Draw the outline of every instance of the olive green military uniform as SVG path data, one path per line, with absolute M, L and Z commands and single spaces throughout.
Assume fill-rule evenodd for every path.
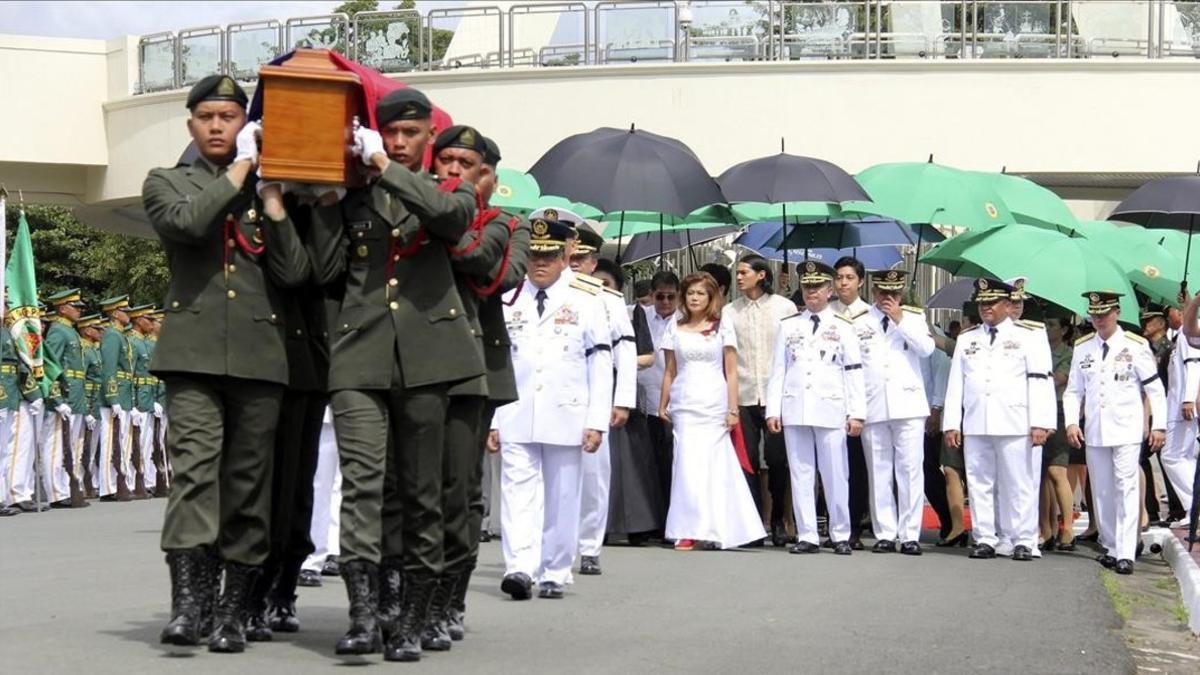
M 389 430 L 393 436 L 396 476 L 400 483 L 403 541 L 388 536 L 388 555 L 404 554 L 404 567 L 411 573 L 439 575 L 442 565 L 441 461 L 449 384 L 479 376 L 485 371 L 476 339 L 454 283 L 447 244 L 456 244 L 466 231 L 476 208 L 472 187 L 459 183 L 451 192 L 426 173 L 415 173 L 393 161 L 372 186 L 351 192 L 339 205 L 314 210 L 313 251 L 327 254 L 317 263 L 322 283 L 344 287 L 344 297 L 331 339 L 330 392 L 342 472 L 341 554 L 343 563 L 360 559 L 378 564 L 383 555 L 382 506 Z
M 130 330 L 128 336 L 134 357 L 133 378 L 133 404 L 135 410 L 145 413 L 153 413 L 158 387 L 158 378 L 151 373 L 150 368 L 152 353 L 149 336 L 144 335 L 135 330 Z
M 100 400 L 101 411 L 97 425 L 100 433 L 97 484 L 101 498 L 116 494 L 122 499 L 128 499 L 127 493 L 134 488 L 134 474 L 132 464 L 131 412 L 133 407 L 133 352 L 127 336 L 128 328 L 121 325 L 114 319 L 101 335 L 100 346 L 102 364 Z M 113 304 L 127 306 L 127 298 L 114 298 Z
M 268 556 L 272 450 L 283 388 L 288 379 L 282 304 L 276 287 L 295 287 L 310 277 L 309 259 L 289 218 L 277 223 L 265 217 L 255 203 L 255 177 L 249 176 L 240 191 L 226 176 L 226 170 L 201 157 L 190 166 L 152 170 L 143 185 L 143 205 L 165 249 L 172 276 L 165 306 L 167 317 L 151 365 L 151 372 L 166 382 L 167 448 L 172 472 L 172 487 L 160 543 L 164 550 L 182 550 L 215 544 L 224 560 L 257 567 Z

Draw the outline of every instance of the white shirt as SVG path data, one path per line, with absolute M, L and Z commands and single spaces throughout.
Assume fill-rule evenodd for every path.
M 731 323 L 735 330 L 738 342 L 738 392 L 739 406 L 762 406 L 766 400 L 766 390 L 770 376 L 776 334 L 783 319 L 796 314 L 796 305 L 788 299 L 772 293 L 763 295 L 754 301 L 742 295 L 723 310 L 723 320 Z
M 663 335 L 669 325 L 681 317 L 681 313 L 677 311 L 666 317 L 660 317 L 655 310 L 653 305 L 642 307 L 647 323 L 654 348 L 654 364 L 637 372 L 638 398 L 638 408 L 646 415 L 657 416 L 665 370 L 665 356 L 661 348 Z
M 875 306 L 870 306 L 867 311 L 852 319 L 855 332 L 859 340 L 866 386 L 867 408 L 866 423 L 926 417 L 930 414 L 920 362 L 934 351 L 934 342 L 921 309 L 906 307 L 902 309 L 900 322 L 895 322 Z
M 1067 425 L 1079 425 L 1081 410 L 1086 418 L 1084 434 L 1087 445 L 1093 447 L 1108 447 L 1141 443 L 1143 436 L 1143 392 L 1150 401 L 1153 428 L 1163 430 L 1166 425 L 1166 402 L 1163 385 L 1159 377 L 1155 360 L 1145 339 L 1118 328 L 1106 341 L 1094 334 L 1083 337 L 1075 344 L 1069 378 L 1063 397 L 1064 420 Z
M 848 418 L 864 420 L 866 412 L 864 385 L 858 340 L 848 319 L 827 306 L 823 311 L 815 314 L 808 310 L 783 321 L 777 333 L 773 353 L 773 362 L 766 405 L 766 417 L 779 417 L 783 425 L 837 428 L 844 426 Z
M 1191 402 L 1195 404 L 1200 396 L 1200 349 L 1189 344 L 1181 335 L 1177 334 L 1168 366 L 1168 382 L 1167 409 L 1168 421 L 1174 422 L 1183 420 L 1182 407 L 1185 402 Z
M 869 309 L 871 305 L 858 296 L 854 301 L 848 305 L 842 302 L 838 299 L 834 299 L 831 304 L 835 312 L 845 315 L 849 318 L 854 319 Z
M 1044 382 L 1052 368 L 1036 341 L 1045 337 L 1028 326 L 1017 324 L 1007 318 L 995 327 L 984 325 L 974 327 L 960 333 L 955 346 L 947 387 L 943 421 L 943 431 L 961 431 L 966 435 L 1025 436 L 1033 427 L 1051 429 L 1057 427 L 1056 404 L 1052 387 L 1046 387 Z
M 547 289 L 541 316 L 537 310 L 537 289 L 529 280 L 504 295 L 504 313 L 511 344 L 511 352 L 519 399 L 496 409 L 492 424 L 504 442 L 580 446 L 586 428 L 604 432 L 608 429 L 612 404 L 613 366 L 609 341 L 610 331 L 604 306 L 596 289 L 564 275 Z

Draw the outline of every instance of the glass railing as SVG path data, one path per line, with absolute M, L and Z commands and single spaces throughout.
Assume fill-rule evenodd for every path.
M 893 59 L 1200 58 L 1200 1 L 1142 0 L 903 0 L 796 1 L 760 0 L 609 0 L 598 2 L 529 2 L 508 7 L 437 7 L 428 11 L 402 10 L 311 16 L 189 28 L 140 38 L 138 94 L 186 87 L 208 74 L 224 73 L 251 82 L 261 65 L 296 47 L 329 48 L 384 72 L 473 68 L 544 67 L 649 63 Z

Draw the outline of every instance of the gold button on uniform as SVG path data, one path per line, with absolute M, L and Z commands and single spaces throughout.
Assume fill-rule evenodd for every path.
M 495 339 L 494 341 L 494 345 L 496 346 L 500 346 L 501 344 L 501 340 L 499 339 Z
M 275 314 L 271 314 L 270 316 L 270 320 L 272 321 L 276 321 L 277 319 L 277 315 Z
M 232 289 L 231 289 L 227 291 L 227 298 L 232 299 L 236 298 L 236 291 Z
M 369 249 L 367 245 L 362 244 L 357 247 L 356 252 L 359 258 L 366 258 L 369 253 Z
M 389 278 L 388 285 L 394 287 L 398 285 L 398 280 L 394 278 L 390 279 Z
M 302 336 L 303 334 L 303 333 L 302 329 L 296 329 L 296 333 L 298 336 Z
M 398 228 L 393 228 L 391 232 L 391 236 L 394 237 L 399 237 L 401 233 L 400 229 Z
M 398 302 L 393 301 L 389 303 L 389 305 L 390 309 L 394 310 L 398 310 L 399 306 Z
M 451 308 L 449 311 L 449 315 L 453 317 L 457 315 L 457 311 L 456 308 Z
M 229 264 L 228 267 L 228 271 L 231 272 L 235 272 L 237 267 L 233 264 Z
M 172 308 L 176 309 L 180 307 L 180 305 L 179 301 L 173 301 L 171 304 Z
M 231 238 L 227 240 L 227 246 L 232 249 L 236 246 L 236 240 Z

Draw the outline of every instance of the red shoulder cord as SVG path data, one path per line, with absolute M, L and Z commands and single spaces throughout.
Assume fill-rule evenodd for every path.
M 387 277 L 392 277 L 395 263 L 404 258 L 410 257 L 419 251 L 428 238 L 428 233 L 422 224 L 417 230 L 408 244 L 401 246 L 399 237 L 391 237 L 389 253 L 385 272 Z M 439 183 L 437 189 L 446 193 L 453 192 L 463 182 L 458 178 L 451 178 Z
M 237 219 L 231 215 L 227 215 L 224 224 L 224 236 L 221 242 L 224 264 L 228 266 L 231 249 L 230 241 L 233 242 L 246 253 L 254 256 L 258 256 L 264 253 L 266 248 L 265 242 L 255 246 L 246 240 L 238 225 Z
M 481 245 L 483 240 L 483 230 L 488 223 L 500 214 L 501 210 L 497 208 L 488 208 L 486 202 L 476 193 L 477 213 L 468 228 L 467 233 L 473 235 L 472 239 L 460 249 L 447 244 L 447 250 L 452 257 L 462 257 L 473 251 Z
M 467 285 L 481 298 L 486 298 L 496 293 L 502 283 L 504 277 L 510 262 L 511 247 L 510 243 L 506 242 L 503 256 L 499 268 L 492 281 L 485 286 L 479 286 L 472 279 L 467 279 Z M 508 226 L 510 241 L 512 235 L 519 223 L 518 219 L 515 216 L 509 219 Z M 518 292 L 514 294 L 513 301 L 508 303 L 510 305 L 514 302 L 520 290 L 518 286 Z

